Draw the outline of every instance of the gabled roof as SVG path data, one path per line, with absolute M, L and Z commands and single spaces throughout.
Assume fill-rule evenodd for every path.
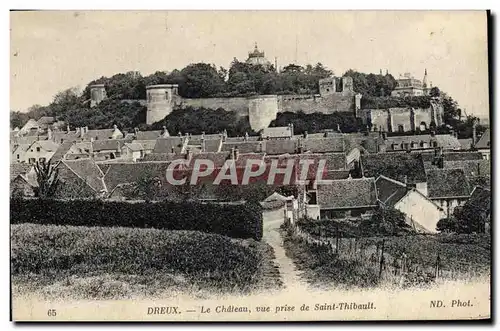
M 288 126 L 284 127 L 270 127 L 262 129 L 261 134 L 261 135 L 264 139 L 267 138 L 291 138 L 293 135 L 293 131 L 292 127 Z
M 41 140 L 43 141 L 38 141 L 33 144 L 37 144 L 46 151 L 50 152 L 54 152 L 58 149 L 60 145 L 50 140 Z
M 13 152 L 17 151 L 22 152 L 26 152 L 29 148 L 32 145 L 30 144 L 21 144 L 17 145 L 14 149 Z
M 142 160 L 146 162 L 151 161 L 159 162 L 160 161 L 171 161 L 179 159 L 184 159 L 186 158 L 186 154 L 174 153 L 151 153 L 144 155 L 144 156 Z
M 55 118 L 53 117 L 47 116 L 43 116 L 36 122 L 40 125 L 46 125 L 53 124 L 55 122 Z
M 472 139 L 470 138 L 466 139 L 458 139 L 459 143 L 460 143 L 461 147 L 463 150 L 467 150 L 471 149 L 472 145 Z
M 317 191 L 317 199 L 321 209 L 344 209 L 360 207 L 375 207 L 377 204 L 377 196 L 374 178 L 362 178 L 358 179 L 334 180 L 324 184 L 318 184 Z
M 190 166 L 194 166 L 194 162 L 199 159 L 202 160 L 209 160 L 213 162 L 215 167 L 217 168 L 223 166 L 226 160 L 230 158 L 230 152 L 214 152 L 216 153 L 210 152 L 203 152 L 201 153 L 193 154 L 191 158 Z
M 93 138 L 95 140 L 105 140 L 112 139 L 114 132 L 115 134 L 115 129 L 98 129 L 94 130 L 89 130 L 85 133 L 80 136 L 85 139 L 89 139 Z M 118 135 L 118 139 L 123 137 L 123 133 L 120 134 L 122 135 Z M 116 129 L 118 133 L 118 131 L 120 130 Z
M 10 166 L 10 180 L 12 181 L 15 177 L 19 175 L 23 175 L 29 172 L 33 167 L 32 165 L 24 163 L 11 163 Z
M 75 174 L 86 184 L 93 190 L 98 193 L 106 189 L 103 180 L 103 174 L 101 170 L 93 160 L 89 159 L 80 159 L 78 160 L 62 160 L 57 167 L 65 166 L 69 169 Z
M 483 134 L 480 138 L 475 145 L 475 148 L 482 149 L 486 149 L 490 148 L 490 129 L 488 128 Z
M 125 143 L 124 146 L 132 151 L 140 151 L 144 150 L 143 145 L 139 143 L 135 142 L 130 142 L 132 143 Z
M 297 140 L 293 139 L 287 139 L 285 140 L 268 140 L 262 141 L 262 150 L 267 154 L 275 155 L 284 154 L 293 154 L 297 152 Z
M 469 196 L 471 192 L 468 180 L 462 167 L 457 169 L 429 169 L 427 172 L 427 185 L 429 198 L 441 198 L 464 197 Z
M 155 146 L 153 150 L 153 153 L 171 153 L 172 151 L 178 153 L 182 151 L 184 140 L 182 137 L 169 137 L 167 138 L 161 138 L 156 140 L 156 142 Z
M 408 190 L 405 184 L 387 177 L 380 175 L 376 180 L 376 185 L 378 197 L 379 200 L 386 205 L 392 207 L 400 200 L 406 195 Z
M 325 137 L 327 138 L 307 139 L 301 139 L 300 143 L 304 152 L 308 151 L 314 153 L 339 152 L 344 152 L 344 141 L 343 137 Z
M 372 154 L 362 155 L 360 159 L 364 176 L 367 177 L 377 177 L 381 175 L 401 182 L 405 182 L 405 176 L 408 183 L 419 183 L 427 181 L 424 164 L 421 154 L 409 153 L 380 153 L 378 154 Z
M 161 136 L 163 132 L 162 130 L 155 130 L 151 131 L 140 131 L 136 132 L 135 137 L 138 140 L 155 140 L 161 137 Z M 165 137 L 166 137 L 170 136 L 167 130 L 166 133 Z
M 75 142 L 69 141 L 67 141 L 62 143 L 51 158 L 51 162 L 54 164 L 64 158 L 64 157 L 74 143 Z
M 153 150 L 156 143 L 156 140 L 134 140 L 130 142 L 140 144 L 142 145 L 143 150 L 148 150 L 152 151 Z
M 489 214 L 491 211 L 491 191 L 485 188 L 478 186 L 476 186 L 473 190 L 471 195 L 469 199 L 465 204 L 467 206 L 471 206 L 481 210 Z
M 110 139 L 106 140 L 95 140 L 91 142 L 92 146 L 92 151 L 97 152 L 105 150 L 121 150 L 122 147 L 129 141 L 124 139 Z
M 143 176 L 149 175 L 160 178 L 161 181 L 166 181 L 165 175 L 170 162 L 139 162 L 135 163 L 115 163 L 109 164 L 104 179 L 108 192 L 112 192 L 117 185 L 127 183 L 135 183 Z

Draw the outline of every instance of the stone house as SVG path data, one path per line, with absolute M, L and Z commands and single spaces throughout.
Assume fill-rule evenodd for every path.
M 319 214 L 320 218 L 333 219 L 338 219 L 354 217 L 369 217 L 377 207 L 377 194 L 374 178 L 361 178 L 359 179 L 351 179 L 326 181 L 316 184 L 314 188 L 307 193 L 309 200 L 308 205 L 316 205 L 319 210 Z M 308 212 L 311 213 L 315 206 L 308 206 Z
M 428 169 L 427 173 L 428 197 L 443 209 L 445 212 L 446 217 L 450 217 L 456 207 L 464 205 L 469 199 L 471 194 L 471 190 L 468 179 L 463 168 L 446 168 L 444 169 Z
M 430 233 L 436 233 L 436 226 L 439 220 L 445 216 L 443 209 L 433 201 L 427 197 L 418 190 L 412 187 L 400 182 L 384 176 L 379 176 L 376 180 L 377 195 L 382 207 L 393 208 L 400 211 L 406 215 L 406 223 L 419 232 Z
M 33 164 L 38 161 L 49 161 L 56 152 L 60 145 L 50 140 L 40 140 L 32 143 L 30 147 L 26 151 L 24 156 L 27 163 Z

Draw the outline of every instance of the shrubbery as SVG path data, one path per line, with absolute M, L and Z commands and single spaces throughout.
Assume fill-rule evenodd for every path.
M 23 223 L 52 224 L 82 226 L 114 226 L 167 229 L 174 230 L 194 230 L 211 233 L 215 233 L 237 238 L 253 238 L 259 241 L 262 237 L 262 213 L 260 205 L 248 202 L 243 204 L 224 204 L 189 202 L 174 202 L 142 203 L 112 202 L 97 200 L 72 200 L 68 201 L 54 200 L 36 200 L 10 199 L 10 219 L 12 224 Z

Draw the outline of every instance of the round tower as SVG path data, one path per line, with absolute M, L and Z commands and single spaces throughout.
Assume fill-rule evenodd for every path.
M 146 87 L 147 99 L 147 117 L 146 122 L 148 125 L 159 121 L 172 112 L 174 104 L 174 100 L 177 95 L 178 91 L 178 84 L 162 84 L 160 85 L 151 85 Z
M 259 96 L 248 97 L 249 107 L 249 119 L 250 125 L 253 130 L 257 132 L 263 129 L 268 127 L 271 122 L 276 118 L 278 111 L 278 95 L 259 95 Z
M 105 85 L 103 84 L 94 84 L 89 87 L 90 89 L 90 99 L 91 97 L 90 105 L 91 107 L 95 107 L 97 105 L 103 100 L 106 98 L 106 94 Z

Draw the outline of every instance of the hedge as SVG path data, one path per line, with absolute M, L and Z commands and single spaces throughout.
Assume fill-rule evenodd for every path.
M 262 209 L 260 205 L 250 202 L 235 204 L 224 204 L 193 202 L 164 202 L 152 203 L 138 202 L 134 203 L 126 202 L 116 202 L 97 200 L 55 200 L 21 199 L 12 198 L 10 202 L 10 224 L 26 223 L 83 226 L 102 226 L 113 227 L 117 226 L 139 228 L 151 228 L 175 230 L 192 230 L 219 234 L 237 238 L 252 238 L 258 240 L 262 239 Z

